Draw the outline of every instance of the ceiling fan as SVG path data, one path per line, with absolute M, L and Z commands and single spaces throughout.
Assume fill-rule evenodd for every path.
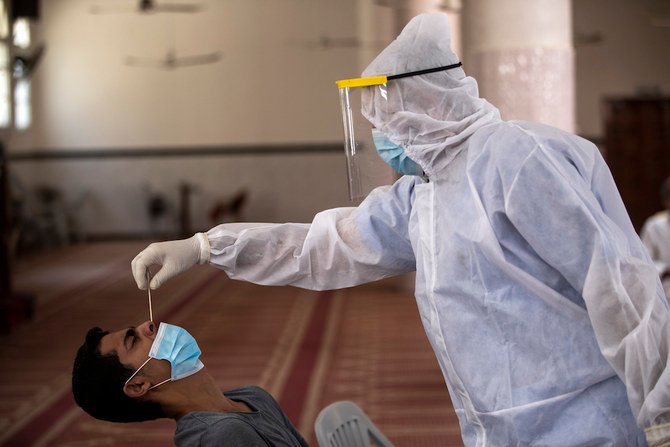
M 134 0 L 134 5 L 128 3 L 119 5 L 119 1 L 98 3 L 92 6 L 89 10 L 91 14 L 104 14 L 127 13 L 131 13 L 135 12 L 144 14 L 163 13 L 195 13 L 201 11 L 203 7 L 200 4 L 185 2 L 157 1 L 153 0 Z
M 13 75 L 15 79 L 26 79 L 30 78 L 41 59 L 45 50 L 45 45 L 40 45 L 32 51 L 22 50 L 16 50 L 13 59 Z
M 171 70 L 183 67 L 209 64 L 217 62 L 222 59 L 222 54 L 218 51 L 213 52 L 182 56 L 178 56 L 174 48 L 169 48 L 162 58 L 155 58 L 132 56 L 126 56 L 124 61 L 127 66 L 138 67 L 150 67 L 168 70 Z
M 306 13 L 312 16 L 311 24 L 312 28 L 311 36 L 307 36 L 303 38 L 290 38 L 284 42 L 287 46 L 309 50 L 318 51 L 323 51 L 341 49 L 379 49 L 388 43 L 378 41 L 372 41 L 368 39 L 362 39 L 355 35 L 343 35 L 335 36 L 325 29 L 326 23 L 332 22 L 331 16 L 333 11 L 332 8 L 333 3 L 326 0 L 312 0 Z M 384 1 L 400 1 L 398 0 L 374 0 L 375 2 Z M 336 34 L 345 34 L 339 28 Z
M 358 48 L 365 45 L 356 37 L 332 37 L 325 34 L 320 34 L 315 39 L 309 40 L 304 40 L 292 39 L 287 42 L 289 46 L 300 47 L 310 50 L 324 50 L 350 48 Z

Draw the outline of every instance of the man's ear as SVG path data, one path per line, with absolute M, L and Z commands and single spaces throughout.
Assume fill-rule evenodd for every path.
M 147 393 L 151 386 L 151 383 L 144 377 L 139 375 L 135 375 L 126 385 L 125 383 L 123 390 L 126 395 L 131 398 L 138 398 L 143 396 Z

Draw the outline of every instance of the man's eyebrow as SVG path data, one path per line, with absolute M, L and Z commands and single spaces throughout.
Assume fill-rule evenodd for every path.
M 127 350 L 129 349 L 128 342 L 128 340 L 135 336 L 135 328 L 136 327 L 132 326 L 127 329 L 125 334 L 123 343 Z

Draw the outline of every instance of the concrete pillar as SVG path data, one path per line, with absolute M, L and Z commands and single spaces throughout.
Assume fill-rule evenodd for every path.
M 395 13 L 395 35 L 397 36 L 408 22 L 416 15 L 427 12 L 445 12 L 448 14 L 451 28 L 452 49 L 457 55 L 461 56 L 460 12 L 462 5 L 462 0 L 396 0 Z
M 438 11 L 441 4 L 441 0 L 395 0 L 395 35 L 397 36 L 408 22 L 416 15 L 426 12 L 434 12 Z
M 499 108 L 504 120 L 518 119 L 541 122 L 573 132 L 575 127 L 574 93 L 575 89 L 574 58 L 572 43 L 571 0 L 464 0 L 461 15 L 463 58 L 465 72 L 478 80 L 481 96 Z
M 421 13 L 439 11 L 445 0 L 359 0 L 357 13 L 359 36 L 366 44 L 359 48 L 358 54 L 361 67 L 363 68 L 393 40 L 397 37 L 407 23 L 415 16 Z

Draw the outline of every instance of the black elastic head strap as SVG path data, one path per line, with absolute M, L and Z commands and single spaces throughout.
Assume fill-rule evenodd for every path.
M 441 71 L 447 70 L 460 67 L 463 64 L 460 62 L 451 65 L 434 68 L 416 71 L 400 74 L 387 76 L 387 80 L 391 80 L 420 75 Z

